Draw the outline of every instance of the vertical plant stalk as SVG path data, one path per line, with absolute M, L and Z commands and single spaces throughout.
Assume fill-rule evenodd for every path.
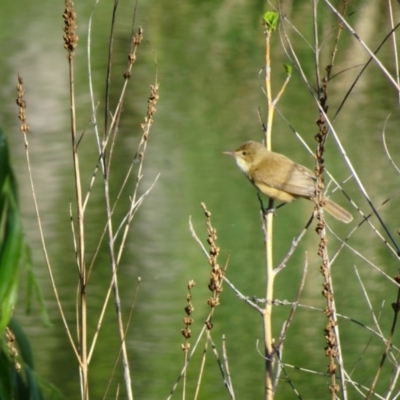
M 327 100 L 327 87 L 330 77 L 333 64 L 326 66 L 326 74 L 319 85 L 318 92 L 320 114 L 317 123 L 319 130 L 315 137 L 317 144 L 315 155 L 316 194 L 315 192 L 316 213 L 318 221 L 316 231 L 320 238 L 318 253 L 322 260 L 320 271 L 324 280 L 322 293 L 326 300 L 326 305 L 324 313 L 328 319 L 324 332 L 326 343 L 325 354 L 329 359 L 329 363 L 327 371 L 331 379 L 329 387 L 329 391 L 331 395 L 331 399 L 335 400 L 338 392 L 340 388 L 336 381 L 336 375 L 337 369 L 336 360 L 338 356 L 338 338 L 336 308 L 334 299 L 333 284 L 331 277 L 331 269 L 327 246 L 326 227 L 323 210 L 324 202 L 324 159 L 325 143 L 328 132 L 328 128 L 326 122 L 326 113 L 328 109 Z M 316 15 L 316 4 L 314 1 L 314 15 Z M 318 60 L 316 60 L 316 69 L 319 68 Z M 333 63 L 335 51 L 332 54 L 332 63 Z
M 266 283 L 265 306 L 262 314 L 263 320 L 264 342 L 265 372 L 265 400 L 272 400 L 274 396 L 273 389 L 273 362 L 274 352 L 272 342 L 272 305 L 275 274 L 273 264 L 273 213 L 264 214 L 264 238 L 266 249 Z M 274 106 L 272 102 L 271 73 L 270 50 L 271 42 L 272 28 L 266 20 L 265 29 L 266 40 L 265 79 L 265 83 L 268 106 L 268 114 L 267 125 L 265 135 L 265 144 L 268 150 L 271 150 L 272 125 L 274 113 Z M 269 207 L 274 204 L 270 201 Z
M 206 359 L 209 343 L 211 344 L 215 355 L 217 352 L 212 341 L 211 332 L 214 326 L 213 317 L 215 310 L 220 304 L 220 296 L 223 290 L 222 285 L 225 274 L 225 271 L 218 265 L 218 257 L 220 252 L 220 248 L 217 244 L 217 230 L 213 226 L 211 220 L 211 213 L 202 201 L 201 206 L 206 217 L 207 234 L 208 234 L 207 242 L 210 247 L 208 255 L 209 263 L 211 267 L 209 285 L 208 283 L 208 288 L 212 294 L 208 299 L 207 303 L 210 308 L 210 310 L 205 322 L 206 333 L 207 337 L 204 347 L 196 389 L 193 399 L 197 400 L 199 397 L 200 389 L 205 368 Z M 226 379 L 223 379 L 232 399 L 233 390 L 227 383 Z M 219 360 L 218 355 L 216 360 Z
M 263 211 L 263 223 L 264 239 L 266 254 L 266 281 L 265 306 L 262 312 L 263 323 L 264 341 L 265 375 L 265 400 L 272 400 L 274 397 L 274 390 L 273 386 L 274 376 L 274 357 L 275 351 L 273 347 L 272 330 L 272 306 L 274 286 L 274 282 L 276 274 L 273 264 L 273 213 L 269 211 L 273 208 L 273 199 L 269 199 L 268 212 Z M 270 57 L 271 51 L 271 40 L 273 32 L 277 29 L 279 14 L 275 12 L 267 12 L 264 16 L 264 28 L 266 50 L 265 57 L 265 91 L 267 99 L 267 124 L 265 128 L 263 125 L 265 146 L 268 150 L 272 151 L 272 127 L 275 109 L 275 105 L 283 93 L 289 79 L 286 80 L 276 98 L 272 99 L 271 72 L 271 61 Z
M 112 262 L 114 285 L 114 292 L 121 343 L 122 359 L 124 370 L 125 383 L 128 392 L 129 400 L 133 399 L 128 356 L 126 345 L 124 329 L 120 304 L 120 300 L 118 290 L 117 276 L 116 275 L 118 266 L 120 262 L 130 226 L 138 206 L 136 200 L 140 182 L 143 176 L 142 172 L 143 164 L 148 137 L 150 132 L 150 128 L 153 122 L 153 117 L 156 111 L 155 106 L 159 97 L 158 96 L 158 84 L 151 85 L 151 93 L 148 99 L 148 106 L 145 121 L 142 125 L 143 133 L 140 146 L 142 150 L 139 155 L 140 164 L 137 177 L 137 181 L 135 186 L 134 193 L 131 199 L 131 208 L 130 208 L 122 239 L 117 256 L 115 258 L 114 247 L 114 240 L 111 219 L 112 214 L 108 196 L 107 198 L 107 212 L 109 219 L 109 229 L 110 251 L 112 254 Z M 140 29 L 138 34 L 142 37 L 143 31 Z M 135 58 L 132 58 L 131 63 L 133 64 Z
M 332 285 L 330 264 L 327 245 L 328 241 L 326 235 L 325 223 L 323 211 L 324 199 L 324 178 L 323 173 L 324 167 L 323 162 L 324 146 L 327 133 L 327 128 L 325 124 L 324 115 L 320 114 L 317 124 L 320 130 L 315 137 L 317 142 L 315 170 L 316 180 L 316 209 L 318 221 L 316 231 L 320 238 L 318 253 L 322 260 L 320 271 L 324 278 L 323 289 L 322 293 L 326 300 L 327 304 L 324 313 L 329 319 L 324 331 L 326 341 L 325 354 L 329 359 L 329 365 L 327 371 L 331 378 L 331 382 L 329 388 L 332 400 L 336 400 L 336 393 L 340 390 L 336 382 L 336 368 L 337 346 L 335 328 L 337 323 L 335 312 L 333 289 Z M 320 104 L 326 113 L 327 110 L 326 101 L 327 97 L 326 92 L 326 86 L 330 72 L 330 67 L 327 73 L 328 76 L 323 79 L 319 94 Z
M 79 310 L 78 323 L 79 339 L 81 394 L 83 400 L 89 399 L 88 375 L 87 344 L 87 316 L 86 279 L 85 251 L 84 213 L 82 197 L 81 181 L 78 148 L 78 143 L 76 131 L 76 113 L 74 77 L 74 51 L 77 45 L 78 39 L 76 32 L 77 27 L 76 20 L 76 14 L 74 10 L 74 3 L 70 0 L 66 0 L 63 16 L 64 22 L 64 48 L 66 49 L 69 68 L 70 109 L 72 152 L 75 182 L 76 201 L 78 232 L 78 242 L 76 258 L 79 272 Z
M 141 172 L 150 128 L 153 121 L 152 117 L 156 111 L 155 106 L 158 99 L 158 85 L 152 86 L 152 93 L 155 92 L 154 98 L 148 100 L 147 116 L 145 118 L 145 123 L 141 125 L 144 132 L 139 146 L 142 150 L 139 154 L 140 165 L 133 196 L 131 199 L 131 207 L 128 214 L 120 246 L 117 253 L 115 247 L 115 236 L 112 221 L 113 209 L 110 202 L 109 175 L 113 151 L 124 99 L 128 83 L 130 79 L 132 67 L 136 60 L 136 51 L 138 47 L 143 39 L 143 30 L 140 26 L 136 35 L 132 38 L 131 49 L 128 59 L 128 66 L 124 74 L 125 79 L 119 100 L 107 133 L 104 135 L 100 152 L 101 164 L 104 180 L 104 194 L 106 203 L 107 223 L 107 231 L 109 239 L 109 247 L 112 275 L 112 284 L 117 317 L 118 328 L 121 344 L 121 350 L 125 384 L 128 399 L 133 400 L 133 396 L 131 378 L 128 355 L 125 338 L 126 338 L 124 325 L 122 317 L 121 303 L 117 275 L 118 266 L 120 261 L 131 222 L 139 205 L 136 202 L 136 197 L 139 187 L 139 183 L 143 176 Z M 116 9 L 114 9 L 112 28 L 110 40 L 112 42 L 113 38 L 115 21 L 115 13 Z M 104 156 L 108 141 L 110 148 L 108 160 Z M 112 52 L 112 45 L 109 50 L 109 66 L 111 66 Z M 107 79 L 107 86 L 109 86 L 109 79 Z M 114 7 L 118 4 L 117 0 Z
M 135 160 L 139 159 L 139 166 L 136 183 L 133 194 L 130 198 L 130 208 L 124 220 L 115 233 L 112 222 L 112 218 L 116 204 L 131 174 L 133 164 L 131 165 L 118 195 L 116 203 L 112 206 L 110 200 L 109 177 L 113 150 L 116 138 L 122 108 L 133 65 L 136 60 L 136 52 L 143 39 L 143 30 L 140 26 L 137 33 L 132 37 L 127 69 L 124 73 L 125 79 L 117 105 L 112 117 L 108 131 L 101 140 L 97 128 L 98 124 L 94 123 L 99 155 L 99 163 L 102 170 L 104 182 L 104 194 L 106 205 L 107 222 L 104 233 L 107 232 L 109 239 L 109 249 L 112 275 L 109 289 L 106 296 L 89 353 L 89 362 L 93 353 L 108 302 L 112 291 L 114 296 L 120 340 L 120 354 L 122 354 L 122 360 L 126 390 L 128 399 L 132 400 L 133 396 L 130 370 L 125 338 L 127 329 L 124 325 L 122 318 L 121 303 L 118 286 L 117 274 L 118 268 L 131 223 L 136 212 L 142 203 L 144 198 L 151 190 L 155 183 L 137 200 L 139 184 L 143 176 L 142 172 L 144 156 L 146 149 L 147 141 L 153 121 L 153 116 L 156 111 L 155 106 L 158 99 L 158 82 L 151 86 L 151 94 L 147 102 L 148 106 L 145 121 L 142 125 L 143 133 Z M 96 119 L 96 109 L 91 81 L 91 69 L 89 65 L 90 88 L 93 114 L 94 121 Z M 122 238 L 118 249 L 115 249 L 115 242 L 119 231 L 124 226 Z M 114 31 L 116 9 L 114 9 L 110 42 Z M 112 45 L 109 50 L 109 59 L 112 59 Z M 107 159 L 105 157 L 106 148 L 110 148 Z M 107 85 L 109 85 L 109 78 L 110 70 L 107 74 Z M 90 47 L 87 52 L 90 56 Z M 113 4 L 116 8 L 117 1 Z M 111 60 L 108 65 L 111 66 Z M 89 30 L 89 38 L 91 34 Z
M 272 400 L 274 397 L 274 362 L 275 350 L 273 346 L 272 317 L 274 282 L 277 270 L 274 270 L 273 259 L 273 212 L 263 212 L 263 223 L 264 237 L 266 252 L 266 283 L 265 306 L 262 312 L 263 319 L 264 339 L 265 375 L 265 400 Z M 267 12 L 264 16 L 265 36 L 266 44 L 265 67 L 265 87 L 267 99 L 267 108 L 268 114 L 267 125 L 264 129 L 265 139 L 265 145 L 268 150 L 272 151 L 272 129 L 275 106 L 283 94 L 290 80 L 291 74 L 291 68 L 285 65 L 285 70 L 287 74 L 286 79 L 274 100 L 272 96 L 271 77 L 271 61 L 270 57 L 271 51 L 271 40 L 273 32 L 277 29 L 279 18 L 279 14 L 275 12 Z M 273 199 L 270 199 L 268 209 L 273 209 Z
M 342 399 L 347 400 L 347 392 L 344 373 L 343 359 L 341 353 L 341 349 L 336 307 L 334 295 L 333 283 L 331 273 L 331 265 L 328 253 L 328 240 L 326 236 L 326 227 L 323 210 L 325 204 L 324 185 L 324 159 L 325 143 L 329 128 L 326 115 L 328 108 L 327 101 L 328 97 L 327 92 L 332 70 L 337 52 L 338 45 L 343 28 L 342 24 L 339 24 L 330 63 L 325 69 L 325 76 L 320 80 L 317 80 L 318 87 L 319 117 L 317 121 L 318 131 L 315 137 L 317 144 L 315 155 L 316 195 L 315 199 L 316 207 L 316 212 L 318 221 L 316 231 L 320 238 L 318 253 L 322 260 L 320 271 L 324 279 L 322 293 L 326 300 L 326 305 L 324 313 L 328 320 L 324 332 L 326 343 L 325 354 L 329 359 L 329 363 L 327 371 L 331 379 L 329 387 L 329 391 L 333 400 L 337 399 L 337 394 L 341 389 Z M 318 40 L 317 19 L 317 1 L 313 0 L 313 7 L 314 31 L 315 49 L 319 48 Z M 317 73 L 317 78 L 319 79 L 319 51 L 316 51 L 315 66 Z M 337 384 L 337 372 L 338 366 L 341 385 Z M 346 11 L 347 2 L 344 0 L 343 5 L 342 14 Z M 335 363 L 338 362 L 339 366 Z
M 104 180 L 104 194 L 106 203 L 107 223 L 100 240 L 101 244 L 104 235 L 108 232 L 112 275 L 109 288 L 106 295 L 88 355 L 88 360 L 89 364 L 93 354 L 109 300 L 112 292 L 114 293 L 114 299 L 116 306 L 121 345 L 117 360 L 122 352 L 123 360 L 124 376 L 128 399 L 133 399 L 129 366 L 125 340 L 126 334 L 129 324 L 124 329 L 122 318 L 120 304 L 120 299 L 118 290 L 117 273 L 119 262 L 127 235 L 127 230 L 121 243 L 119 251 L 119 255 L 116 260 L 114 245 L 118 232 L 116 235 L 111 224 L 111 219 L 118 201 L 132 171 L 132 164 L 128 170 L 124 181 L 113 207 L 111 207 L 109 196 L 109 181 L 108 179 L 111 160 L 112 149 L 108 152 L 109 156 L 106 164 L 105 153 L 110 141 L 115 141 L 117 128 L 121 114 L 121 110 L 132 68 L 136 58 L 136 51 L 143 38 L 143 29 L 140 27 L 137 34 L 132 38 L 130 53 L 128 59 L 128 67 L 124 74 L 125 80 L 117 106 L 112 119 L 108 134 L 104 134 L 100 140 L 96 115 L 97 108 L 95 104 L 92 80 L 91 67 L 90 47 L 91 39 L 91 24 L 93 12 L 89 23 L 88 36 L 88 64 L 90 95 L 91 99 L 95 134 L 99 155 L 99 166 L 101 167 Z M 137 201 L 131 199 L 131 207 L 126 218 L 128 222 L 126 229 L 129 229 L 129 224 L 133 217 L 134 211 L 137 211 L 144 198 L 151 190 L 155 182 Z M 116 7 L 118 2 L 115 2 L 113 15 L 111 37 L 114 33 Z M 109 67 L 111 67 L 112 50 L 112 46 L 109 47 Z M 90 190 L 84 202 L 84 210 L 89 199 Z M 109 84 L 109 80 L 110 68 L 107 72 L 107 88 Z M 94 172 L 90 186 L 92 187 L 95 177 Z M 140 163 L 142 166 L 143 157 Z M 106 107 L 108 110 L 108 101 Z M 96 257 L 94 256 L 92 264 Z M 110 37 L 110 41 L 114 40 Z
M 194 321 L 192 315 L 194 311 L 194 307 L 192 301 L 192 290 L 195 285 L 195 280 L 190 280 L 187 287 L 188 291 L 186 298 L 187 304 L 184 309 L 186 313 L 186 315 L 183 319 L 186 328 L 181 329 L 181 335 L 185 338 L 185 342 L 181 346 L 181 348 L 184 353 L 184 366 L 188 361 L 188 352 L 190 348 L 190 343 L 189 339 L 191 338 L 192 334 L 191 328 L 190 328 Z M 183 385 L 182 398 L 185 399 L 186 397 L 186 383 L 187 383 L 186 379 L 187 375 L 185 369 L 183 376 Z

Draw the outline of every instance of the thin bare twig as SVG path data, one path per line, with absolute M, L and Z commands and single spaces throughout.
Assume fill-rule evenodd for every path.
M 229 387 L 229 391 L 233 400 L 235 399 L 235 396 L 233 388 L 233 384 L 231 378 L 228 359 L 226 348 L 226 344 L 225 335 L 223 335 L 222 340 L 222 348 L 223 360 L 225 368 L 226 374 L 227 383 Z
M 231 399 L 235 399 L 235 397 L 231 383 L 224 368 L 224 364 L 221 361 L 221 359 L 218 353 L 216 346 L 211 337 L 211 334 L 208 335 L 208 340 L 211 344 L 212 350 L 213 352 L 219 367 L 224 384 L 228 391 L 229 395 Z
M 63 324 L 67 334 L 67 336 L 78 362 L 80 362 L 79 352 L 70 331 L 59 295 L 56 282 L 54 277 L 51 263 L 48 252 L 42 224 L 42 220 L 39 209 L 34 182 L 32 169 L 30 159 L 28 135 L 29 129 L 29 125 L 27 124 L 26 111 L 26 103 L 24 99 L 24 89 L 22 76 L 18 74 L 18 80 L 17 87 L 18 95 L 17 104 L 20 108 L 19 113 L 19 117 L 21 121 L 21 125 L 20 129 L 23 134 L 25 149 L 25 153 L 29 180 L 35 212 L 38 226 L 39 234 L 45 261 L 51 284 L 53 291 Z

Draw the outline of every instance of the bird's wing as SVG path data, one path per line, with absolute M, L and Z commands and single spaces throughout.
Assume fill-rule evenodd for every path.
M 315 191 L 315 184 L 316 180 L 313 172 L 307 168 L 293 162 L 286 162 L 290 159 L 275 153 L 273 159 L 269 160 L 270 164 L 270 168 L 255 169 L 253 179 L 254 183 L 258 182 L 262 182 L 262 184 L 272 188 L 286 192 L 295 196 L 310 197 L 314 195 Z
M 287 176 L 287 178 L 281 185 L 280 189 L 295 195 L 299 196 L 310 197 L 314 196 L 316 187 L 315 188 L 316 179 L 314 173 L 308 169 L 298 164 L 294 164 L 290 172 Z

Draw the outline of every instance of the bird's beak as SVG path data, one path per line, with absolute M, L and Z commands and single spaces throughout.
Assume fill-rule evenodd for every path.
M 235 157 L 235 152 L 231 151 L 224 151 L 223 154 L 229 155 Z

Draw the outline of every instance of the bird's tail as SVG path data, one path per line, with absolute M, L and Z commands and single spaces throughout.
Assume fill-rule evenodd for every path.
M 345 223 L 349 223 L 353 220 L 353 216 L 346 210 L 334 202 L 329 199 L 326 199 L 326 203 L 324 207 L 325 210 L 335 218 Z

